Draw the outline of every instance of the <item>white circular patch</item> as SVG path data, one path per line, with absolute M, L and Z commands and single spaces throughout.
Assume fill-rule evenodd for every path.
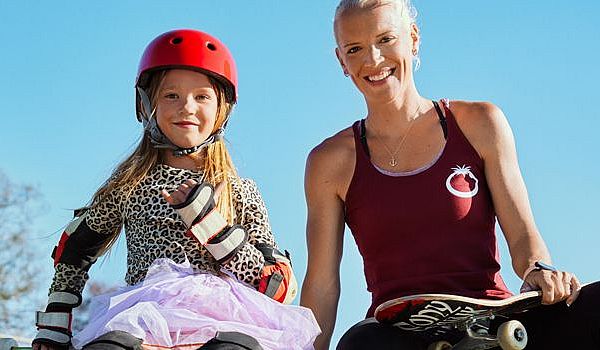
M 475 196 L 478 192 L 478 180 L 473 174 L 470 170 L 470 166 L 462 165 L 464 166 L 459 166 L 452 168 L 453 172 L 448 177 L 446 180 L 446 187 L 450 193 L 458 197 L 463 198 L 471 198 Z M 452 187 L 451 181 L 456 175 L 461 175 L 465 177 L 468 176 L 475 181 L 475 187 L 470 191 L 466 192 L 460 191 Z

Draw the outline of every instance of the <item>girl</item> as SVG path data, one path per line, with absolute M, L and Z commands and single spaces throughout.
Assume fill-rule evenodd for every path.
M 149 44 L 141 59 L 136 80 L 136 115 L 145 127 L 140 144 L 95 194 L 89 207 L 76 211 L 74 220 L 66 229 L 53 253 L 55 274 L 45 312 L 38 312 L 36 322 L 39 332 L 33 342 L 36 349 L 80 348 L 89 349 L 154 348 L 201 349 L 308 349 L 319 331 L 311 312 L 307 309 L 288 305 L 296 295 L 296 284 L 288 254 L 278 251 L 271 231 L 264 204 L 253 180 L 238 178 L 223 139 L 223 134 L 233 106 L 237 100 L 237 75 L 235 63 L 228 49 L 217 39 L 205 33 L 193 30 L 175 30 L 160 35 Z M 83 331 L 71 339 L 70 322 L 72 309 L 81 303 L 81 293 L 88 278 L 87 272 L 96 259 L 114 243 L 124 225 L 127 242 L 127 286 L 113 293 L 97 297 L 92 302 L 91 320 Z

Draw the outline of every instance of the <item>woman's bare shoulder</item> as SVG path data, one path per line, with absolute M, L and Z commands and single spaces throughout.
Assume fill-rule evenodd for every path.
M 486 128 L 497 123 L 499 119 L 505 119 L 504 115 L 501 109 L 491 102 L 469 101 L 456 100 L 450 102 L 450 108 L 462 130 L 463 124 L 468 128 Z
M 459 101 L 450 101 L 450 108 L 460 129 L 470 142 L 480 154 L 485 153 L 488 148 L 493 147 L 498 143 L 508 139 L 512 140 L 512 132 L 503 111 L 493 103 L 487 102 Z
M 308 184 L 312 183 L 333 185 L 337 192 L 342 193 L 353 173 L 355 162 L 355 147 L 353 131 L 351 127 L 349 127 L 325 139 L 311 150 L 308 156 L 306 167 L 306 179 Z
M 348 127 L 325 139 L 311 150 L 308 157 L 309 162 L 322 162 L 329 163 L 341 160 L 347 160 L 348 157 L 354 157 L 354 147 L 355 149 L 353 131 L 351 127 Z

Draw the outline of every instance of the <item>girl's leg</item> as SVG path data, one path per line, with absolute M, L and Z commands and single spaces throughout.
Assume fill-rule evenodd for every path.
M 394 327 L 380 324 L 372 319 L 368 319 L 358 323 L 349 329 L 342 337 L 336 347 L 337 350 L 371 349 L 386 350 L 422 350 L 426 349 L 427 345 L 424 341 L 418 338 L 402 332 L 398 329 Z
M 600 349 L 600 281 L 583 287 L 577 300 L 569 308 L 564 302 L 547 306 L 540 306 L 525 313 L 518 318 L 525 326 L 529 338 L 527 350 L 538 349 L 550 350 L 555 349 Z

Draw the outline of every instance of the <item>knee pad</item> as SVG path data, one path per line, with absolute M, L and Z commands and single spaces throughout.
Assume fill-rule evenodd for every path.
M 95 339 L 89 343 L 82 347 L 82 350 L 143 350 L 142 344 L 143 340 L 123 331 L 111 331 Z
M 263 350 L 263 349 L 256 339 L 248 335 L 238 332 L 217 332 L 216 336 L 199 349 L 204 350 Z

